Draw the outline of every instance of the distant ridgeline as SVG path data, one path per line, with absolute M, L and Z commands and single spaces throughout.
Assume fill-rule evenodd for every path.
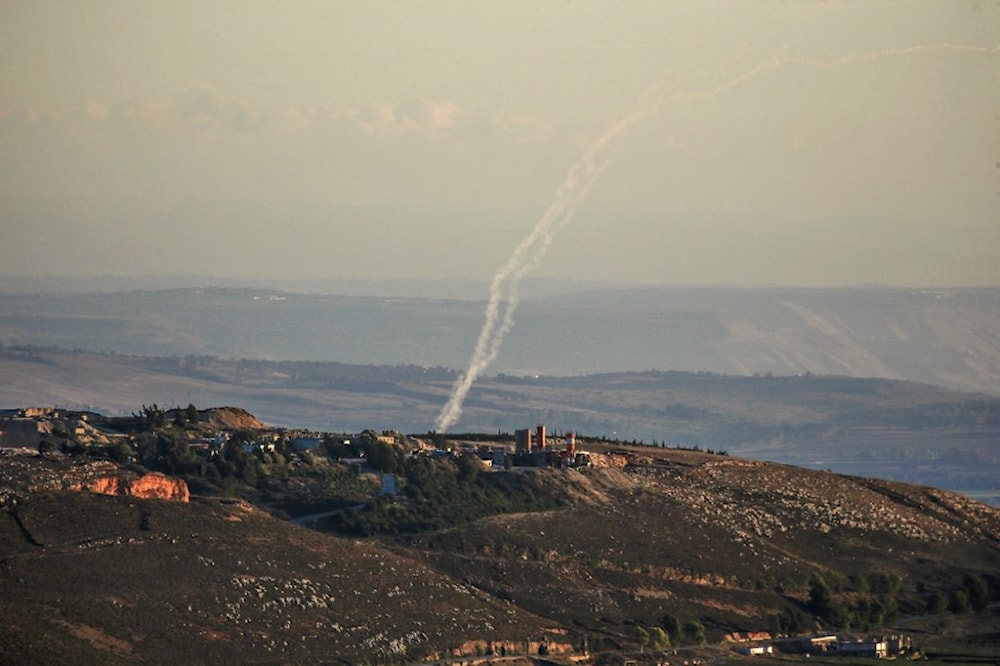
M 480 378 L 471 391 L 456 429 L 478 432 L 512 432 L 525 424 L 548 423 L 552 427 L 609 439 L 660 446 L 724 450 L 739 455 L 864 476 L 886 478 L 948 488 L 992 502 L 1000 502 L 1000 398 L 982 394 L 967 394 L 915 382 L 802 374 L 798 376 L 730 376 L 707 373 L 644 371 L 563 377 L 507 375 Z M 66 396 L 75 396 L 74 410 L 129 414 L 136 409 L 136 396 L 149 396 L 163 405 L 208 401 L 245 405 L 266 422 L 323 431 L 360 432 L 374 424 L 386 424 L 403 432 L 423 432 L 433 423 L 454 380 L 454 372 L 443 368 L 288 361 L 228 360 L 210 356 L 148 357 L 0 347 L 0 404 L 17 405 L 29 394 L 33 404 L 66 404 Z
M 526 375 L 573 375 L 654 369 L 746 375 L 793 375 L 805 373 L 905 379 L 1000 396 L 1000 339 L 980 332 L 1000 330 L 1000 289 L 937 289 L 847 288 L 837 289 L 662 287 L 602 289 L 591 284 L 585 292 L 546 291 L 522 301 L 516 321 L 490 371 Z M 6 345 L 32 345 L 149 356 L 213 355 L 221 357 L 464 368 L 482 323 L 483 302 L 465 298 L 418 298 L 411 295 L 358 296 L 293 293 L 263 289 L 207 287 L 100 293 L 0 293 L 0 324 Z

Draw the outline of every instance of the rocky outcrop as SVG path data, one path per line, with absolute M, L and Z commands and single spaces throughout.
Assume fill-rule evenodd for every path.
M 88 491 L 100 494 L 126 496 L 144 499 L 160 499 L 187 502 L 191 499 L 187 484 L 182 480 L 155 472 L 139 473 L 134 470 L 123 468 L 110 460 L 75 460 L 69 456 L 50 457 L 7 452 L 0 454 L 0 506 L 12 505 L 24 501 L 37 494 L 67 491 Z
M 216 407 L 204 410 L 199 410 L 199 423 L 210 428 L 241 430 L 264 430 L 267 426 L 246 410 L 236 407 Z
M 529 655 L 568 655 L 574 653 L 574 647 L 571 643 L 548 640 L 534 640 L 522 641 L 477 639 L 465 641 L 461 645 L 440 654 L 439 659 L 450 659 L 488 654 L 497 655 L 519 655 L 527 653 Z
M 162 499 L 187 502 L 191 499 L 188 487 L 184 481 L 161 474 L 151 473 L 140 477 L 129 484 L 127 494 L 138 498 L 157 499 Z
M 83 489 L 100 494 L 115 495 L 124 495 L 144 499 L 160 499 L 187 502 L 191 499 L 188 487 L 184 481 L 158 473 L 150 473 L 133 479 L 129 479 L 118 476 L 110 476 L 98 478 L 81 485 L 79 489 Z

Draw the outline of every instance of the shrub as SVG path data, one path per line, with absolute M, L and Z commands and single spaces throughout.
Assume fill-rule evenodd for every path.
M 983 579 L 978 577 L 966 576 L 964 588 L 967 592 L 971 609 L 977 612 L 985 610 L 989 603 L 989 590 L 987 585 Z
M 949 605 L 949 597 L 942 592 L 938 591 L 928 597 L 926 603 L 926 608 L 928 612 L 935 614 L 941 613 L 947 610 Z
M 949 605 L 949 609 L 954 613 L 962 613 L 967 612 L 970 608 L 969 593 L 964 589 L 953 590 L 950 596 Z
M 707 641 L 704 627 L 701 622 L 695 620 L 687 622 L 683 625 L 683 631 L 685 638 L 692 642 L 702 645 Z

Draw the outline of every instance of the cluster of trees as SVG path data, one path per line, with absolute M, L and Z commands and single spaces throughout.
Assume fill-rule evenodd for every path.
M 631 638 L 644 648 L 655 652 L 686 645 L 704 645 L 707 641 L 705 626 L 698 620 L 683 621 L 674 615 L 665 615 L 661 620 L 659 625 L 648 625 L 636 624 Z M 613 650 L 620 650 L 622 646 L 606 636 L 587 636 L 587 649 L 598 652 Z
M 674 615 L 665 615 L 662 619 L 660 625 L 647 627 L 640 625 L 636 627 L 637 637 L 640 645 L 656 651 L 688 644 L 704 645 L 707 639 L 704 625 L 698 620 L 683 622 Z
M 199 420 L 199 413 L 196 405 L 190 404 L 185 408 L 177 407 L 167 410 L 154 403 L 148 406 L 144 404 L 138 412 L 133 412 L 129 418 L 111 420 L 104 425 L 120 432 L 143 433 L 154 433 L 170 424 L 181 429 L 189 424 L 196 424 Z
M 980 612 L 986 609 L 990 601 L 990 590 L 985 580 L 976 576 L 966 576 L 962 586 L 953 589 L 949 592 L 939 590 L 928 595 L 926 599 L 926 610 L 935 614 L 949 611 L 955 613 L 963 613 L 971 611 Z
M 898 605 L 897 598 L 903 587 L 903 578 L 896 573 L 874 572 L 866 576 L 852 575 L 845 586 L 837 581 L 835 590 L 820 574 L 814 574 L 810 580 L 806 610 L 830 628 L 851 628 L 863 630 L 883 626 L 895 620 L 898 614 Z M 842 590 L 858 593 L 853 603 L 845 603 L 837 599 L 834 593 Z
M 898 599 L 903 589 L 903 580 L 897 573 L 876 572 L 865 575 L 851 575 L 845 580 L 834 577 L 828 580 L 816 573 L 810 578 L 804 610 L 796 607 L 787 607 L 773 619 L 772 631 L 790 635 L 814 629 L 813 623 L 818 620 L 829 629 L 853 629 L 865 631 L 891 624 L 898 616 Z M 925 594 L 925 610 L 930 613 L 983 611 L 989 605 L 991 596 L 989 584 L 982 577 L 966 575 L 962 585 L 950 590 L 939 590 Z M 841 601 L 845 596 L 853 601 Z
M 368 536 L 380 534 L 409 534 L 452 527 L 495 514 L 553 509 L 559 505 L 558 500 L 536 484 L 531 474 L 482 474 L 480 462 L 473 456 L 466 455 L 451 459 L 434 459 L 426 455 L 405 459 L 396 471 L 403 479 L 403 499 L 384 496 L 370 502 L 361 510 L 348 510 L 331 517 L 324 526 L 332 531 L 355 536 Z
M 404 470 L 406 456 L 400 447 L 381 441 L 370 435 L 362 436 L 356 443 L 345 443 L 328 434 L 323 437 L 318 453 L 337 461 L 347 458 L 365 458 L 366 466 L 377 472 L 394 474 Z
M 771 632 L 777 635 L 792 635 L 815 630 L 817 621 L 829 629 L 854 629 L 864 631 L 883 626 L 895 620 L 898 614 L 898 597 L 902 591 L 903 580 L 897 573 L 883 572 L 873 572 L 868 574 L 852 574 L 845 579 L 837 576 L 827 578 L 819 574 L 814 574 L 809 578 L 806 601 L 803 606 L 795 605 L 787 606 L 771 620 Z
M 772 634 L 776 635 L 795 635 L 801 632 L 814 629 L 809 619 L 798 607 L 786 606 L 776 615 L 772 618 L 771 627 Z
M 164 427 L 167 423 L 167 416 L 166 411 L 161 408 L 155 403 L 148 406 L 144 404 L 138 413 L 132 412 L 132 425 L 135 432 L 152 432 L 157 429 Z
M 170 474 L 185 476 L 188 480 L 198 480 L 220 489 L 227 495 L 236 495 L 241 484 L 256 488 L 267 475 L 269 467 L 286 464 L 286 458 L 281 452 L 245 451 L 244 444 L 253 441 L 253 433 L 242 431 L 233 432 L 217 454 L 210 457 L 203 457 L 192 451 L 185 437 L 168 430 L 156 433 L 152 446 L 145 446 L 144 463 L 151 468 Z

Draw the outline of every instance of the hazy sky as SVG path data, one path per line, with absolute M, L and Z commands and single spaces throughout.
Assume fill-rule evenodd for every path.
M 583 149 L 654 87 L 663 103 L 618 142 L 614 160 L 584 197 L 534 276 L 649 283 L 832 285 L 836 284 L 1000 285 L 1000 6 L 995 2 L 712 2 L 484 1 L 426 2 L 0 1 L 0 274 L 203 274 L 249 278 L 406 277 L 489 277 L 544 213 Z

